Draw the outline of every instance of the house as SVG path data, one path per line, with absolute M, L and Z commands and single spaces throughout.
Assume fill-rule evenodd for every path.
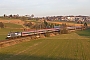
M 67 21 L 75 21 L 75 16 L 67 16 Z

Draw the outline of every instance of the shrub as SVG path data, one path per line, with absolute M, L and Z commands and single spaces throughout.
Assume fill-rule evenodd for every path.
M 4 28 L 4 25 L 1 21 L 0 24 L 0 28 Z
M 24 25 L 29 27 L 33 25 L 30 21 L 29 23 L 25 23 Z
M 61 29 L 60 32 L 62 34 L 68 34 L 68 30 L 66 29 Z
M 45 35 L 46 37 L 50 37 L 50 33 L 46 32 Z
M 60 31 L 61 34 L 67 34 L 68 32 L 67 26 L 66 23 L 61 25 L 62 27 Z

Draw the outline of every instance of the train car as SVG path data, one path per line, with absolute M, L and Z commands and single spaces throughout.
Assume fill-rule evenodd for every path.
M 21 35 L 21 32 L 11 32 L 7 35 L 6 39 L 12 38 L 16 38 L 21 37 L 22 33 Z
M 29 32 L 22 32 L 22 38 L 24 36 L 28 36 L 29 34 Z
M 83 27 L 81 26 L 76 26 L 75 25 L 76 29 L 81 29 Z
M 54 32 L 60 32 L 60 28 L 54 28 Z
M 29 31 L 30 35 L 34 35 L 38 34 L 36 30 L 32 31 Z
M 27 36 L 34 35 L 36 33 L 33 31 L 24 31 L 26 32 L 22 32 L 22 36 Z
M 39 34 L 43 34 L 46 33 L 46 30 L 42 29 L 43 30 L 37 30 L 38 35 Z
M 45 29 L 45 31 L 50 33 L 54 31 L 54 29 Z
M 70 26 L 66 28 L 69 30 L 75 30 L 77 28 L 74 26 Z

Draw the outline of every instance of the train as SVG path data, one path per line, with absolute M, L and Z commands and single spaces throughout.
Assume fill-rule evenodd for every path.
M 17 32 L 12 32 L 8 33 L 7 37 L 5 38 L 7 39 L 14 38 L 23 37 L 35 35 L 44 34 L 48 32 L 48 33 L 59 32 L 60 32 L 61 27 L 57 27 L 55 28 L 44 29 L 36 30 L 29 31 Z M 76 26 L 78 27 L 72 26 L 66 28 L 69 30 L 73 30 L 83 28 L 80 26 Z
M 5 38 L 7 39 L 14 38 L 23 37 L 35 35 L 44 34 L 47 32 L 51 33 L 54 32 L 59 32 L 60 30 L 61 29 L 52 28 L 51 29 L 47 29 L 35 30 L 29 31 L 17 32 L 12 32 L 8 33 L 7 37 Z

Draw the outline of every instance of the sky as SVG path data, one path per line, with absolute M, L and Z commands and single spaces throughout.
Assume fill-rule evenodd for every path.
M 37 17 L 42 16 L 54 16 L 69 15 L 89 15 L 90 17 L 90 0 L 0 0 L 0 16 L 4 15 L 4 14 L 8 15 L 13 14 L 26 15 L 28 15 L 35 14 L 33 15 Z

